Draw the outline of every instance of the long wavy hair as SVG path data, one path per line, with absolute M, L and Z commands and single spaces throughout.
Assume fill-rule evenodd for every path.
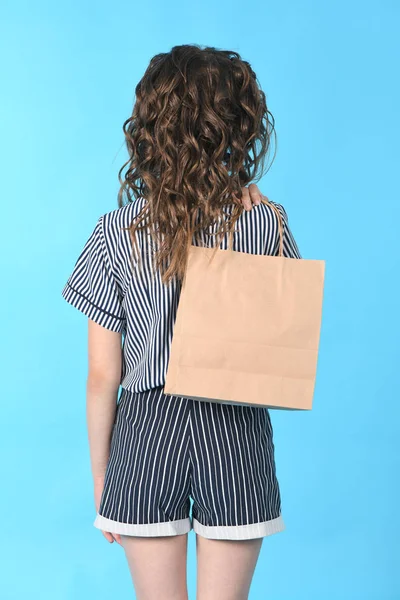
M 196 45 L 180 45 L 172 48 L 170 52 L 155 55 L 135 89 L 136 99 L 132 114 L 122 125 L 129 157 L 117 174 L 121 185 L 118 195 L 118 203 L 120 207 L 141 197 L 145 200 L 144 206 L 129 228 L 133 245 L 137 248 L 136 231 L 148 227 L 155 249 L 153 266 L 161 271 L 163 283 L 168 283 L 174 276 L 182 281 L 186 268 L 190 244 L 198 232 L 217 225 L 216 235 L 219 243 L 225 234 L 231 232 L 244 209 L 241 201 L 242 187 L 259 180 L 264 173 L 265 159 L 269 153 L 272 135 L 276 141 L 273 116 L 267 107 L 266 98 L 249 63 L 242 59 L 237 52 Z M 231 211 L 226 211 L 227 205 L 233 205 Z

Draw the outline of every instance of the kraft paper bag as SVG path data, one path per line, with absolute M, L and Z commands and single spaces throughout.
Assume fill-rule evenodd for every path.
M 281 240 L 279 256 L 254 255 L 237 251 L 191 246 L 186 274 L 182 286 L 174 329 L 164 390 L 168 394 L 203 400 L 273 408 L 311 410 L 316 374 L 322 311 L 325 261 L 283 257 L 282 218 L 276 207 L 270 204 L 278 215 Z

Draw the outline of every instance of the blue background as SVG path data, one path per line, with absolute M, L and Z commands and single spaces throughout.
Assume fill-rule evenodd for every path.
M 400 600 L 399 560 L 399 319 L 398 184 L 399 150 L 399 3 L 392 1 L 306 1 L 202 2 L 143 3 L 86 1 L 28 3 L 17 0 L 3 3 L 0 48 L 2 63 L 0 106 L 1 121 L 2 275 L 3 288 L 2 419 L 1 563 L 3 600 L 78 600 L 132 597 L 131 583 L 122 548 L 108 544 L 92 525 L 94 514 L 85 421 L 86 318 L 62 300 L 61 289 L 99 215 L 117 207 L 117 171 L 125 160 L 121 124 L 131 113 L 135 86 L 153 55 L 182 43 L 198 43 L 237 50 L 255 69 L 276 120 L 279 153 L 272 168 L 259 184 L 264 193 L 285 206 L 303 257 L 327 259 L 323 330 L 314 410 L 310 413 L 273 412 L 276 454 L 287 531 L 264 541 L 249 597 L 256 600 Z M 189 597 L 195 594 L 195 540 L 192 532 L 189 543 Z

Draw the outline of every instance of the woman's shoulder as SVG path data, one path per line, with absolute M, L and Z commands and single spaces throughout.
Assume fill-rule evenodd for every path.
M 275 214 L 276 216 L 276 208 L 280 212 L 281 216 L 285 218 L 287 217 L 287 214 L 283 205 L 277 202 L 268 199 L 266 203 L 265 202 L 261 202 L 259 206 L 262 209 L 260 210 L 266 212 L 264 213 Z
M 142 196 L 120 207 L 102 214 L 99 218 L 102 230 L 104 236 L 111 246 L 118 244 L 118 240 L 122 237 L 129 236 L 128 229 L 134 219 L 140 212 L 145 204 L 145 200 Z M 277 210 L 285 222 L 287 222 L 287 214 L 283 205 L 274 201 L 268 199 L 268 203 L 261 202 L 259 205 L 255 206 L 249 211 L 244 210 L 240 216 L 238 222 L 240 229 L 251 230 L 267 230 L 271 228 L 275 229 L 278 219 Z M 230 209 L 234 205 L 229 205 Z
M 278 213 L 284 222 L 287 222 L 287 214 L 283 205 L 274 201 L 268 199 L 268 203 L 262 202 L 254 207 L 249 211 L 243 211 L 239 220 L 248 228 L 256 227 L 257 228 L 268 228 L 277 224 L 279 218 Z
M 105 231 L 110 230 L 119 230 L 130 226 L 133 220 L 139 213 L 145 203 L 144 198 L 140 197 L 128 203 L 123 206 L 108 212 L 102 214 L 100 218 L 103 222 Z
M 105 241 L 110 252 L 115 251 L 118 246 L 126 244 L 125 240 L 129 239 L 129 228 L 133 220 L 137 216 L 144 205 L 145 201 L 141 196 L 140 198 L 128 203 L 123 206 L 105 213 L 101 214 L 98 220 L 98 225 L 101 229 L 101 233 Z

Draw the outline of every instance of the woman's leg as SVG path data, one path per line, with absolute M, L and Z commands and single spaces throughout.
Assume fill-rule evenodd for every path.
M 158 537 L 145 537 L 121 535 L 121 541 L 128 563 L 136 595 L 137 600 L 188 600 L 186 573 L 188 534 Z
M 247 600 L 252 579 L 262 543 L 263 538 L 240 540 L 217 540 L 204 538 L 200 535 L 196 535 L 197 565 L 197 600 Z

